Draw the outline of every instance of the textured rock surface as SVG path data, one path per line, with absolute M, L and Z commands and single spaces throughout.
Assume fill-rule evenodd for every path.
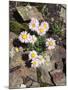
M 47 69 L 45 69 L 45 66 L 44 69 L 41 70 L 41 80 L 42 82 L 47 83 L 52 85 L 51 78 L 48 71 L 47 71 Z M 45 70 L 44 69 L 45 69 Z
M 32 68 L 28 68 L 24 66 L 22 66 L 18 69 L 10 73 L 10 86 L 12 88 L 12 87 L 14 88 L 17 87 L 18 84 L 20 85 L 23 82 L 23 84 L 25 84 L 26 85 L 26 87 L 31 87 L 31 86 L 34 87 L 35 86 L 35 84 L 32 84 L 36 82 L 37 83 L 37 73 L 36 70 Z M 17 79 L 20 79 L 22 82 L 18 82 L 18 80 Z M 36 84 L 36 86 L 39 86 L 39 84 Z M 13 82 L 13 85 L 12 82 Z M 19 83 L 17 84 L 17 83 Z M 15 76 L 16 76 L 16 77 Z
M 55 70 L 51 72 L 50 73 L 52 77 L 55 84 L 60 86 L 61 85 L 65 85 L 66 81 L 65 83 L 65 76 L 63 72 L 59 69 L 60 70 L 56 69 L 58 70 Z
M 62 5 L 64 8 L 61 8 L 60 14 L 60 18 L 61 16 L 64 20 L 65 23 L 66 21 L 66 13 L 65 9 L 66 9 L 66 5 Z
M 12 72 L 14 73 L 10 73 L 9 76 L 9 87 L 12 88 L 18 88 L 21 83 L 23 83 L 23 81 L 21 77 L 20 78 L 20 73 L 16 72 Z
M 11 50 L 13 47 L 13 40 L 18 37 L 17 36 L 17 35 L 12 32 L 10 32 L 9 35 L 9 49 Z
M 21 53 L 19 51 L 18 54 L 17 52 L 11 60 L 10 58 L 10 62 L 9 65 L 10 63 L 10 68 L 16 67 L 17 66 L 21 66 L 23 64 L 24 66 L 24 61 L 22 60 Z
M 33 17 L 37 18 L 39 20 L 43 20 L 42 14 L 37 10 L 38 9 L 29 5 L 28 6 L 24 6 L 18 7 L 16 8 L 18 12 L 21 16 L 24 21 L 29 20 Z
M 25 64 L 25 62 L 28 61 L 27 63 L 29 62 L 28 59 L 28 51 L 27 53 L 23 52 L 26 50 L 24 48 L 20 47 L 21 48 L 15 49 L 18 47 L 14 46 L 16 47 L 13 46 L 13 40 L 18 37 L 17 36 L 18 34 L 17 35 L 12 32 L 9 33 L 9 49 L 10 47 L 9 52 L 10 57 L 9 66 L 9 87 L 12 88 L 21 88 L 40 87 L 50 86 L 61 85 L 65 85 L 66 83 L 66 75 L 65 77 L 66 73 L 66 53 L 65 49 L 66 47 L 65 43 L 66 45 L 65 39 L 66 39 L 65 35 L 66 29 L 65 22 L 66 24 L 66 5 L 58 5 L 48 4 L 50 5 L 46 4 L 42 5 L 43 4 L 35 4 L 31 5 L 33 4 L 28 5 L 28 4 L 24 2 L 25 3 L 19 2 L 20 3 L 15 2 L 10 5 L 10 20 L 11 20 L 15 21 L 23 25 L 24 24 L 24 21 L 23 24 L 20 22 L 19 22 L 20 18 L 18 17 L 15 18 L 14 14 L 18 15 L 22 17 L 21 20 L 26 21 L 25 24 L 29 25 L 28 24 L 28 20 L 29 21 L 31 17 L 35 17 L 40 20 L 43 20 L 44 17 L 44 20 L 48 21 L 48 22 L 50 26 L 50 28 L 46 35 L 46 37 L 50 37 L 52 36 L 55 40 L 56 38 L 56 44 L 57 44 L 55 49 L 53 50 L 48 50 L 45 48 L 46 50 L 44 54 L 45 58 L 46 61 L 50 60 L 49 61 L 48 63 L 44 63 L 44 65 L 43 65 L 37 70 L 41 71 L 38 73 L 36 69 L 28 67 Z M 61 29 L 58 29 L 62 31 L 62 33 L 61 34 L 57 34 L 56 32 L 56 34 L 52 32 L 53 28 L 52 29 L 51 25 L 57 22 L 62 24 L 59 25 L 61 25 Z M 17 10 L 18 14 L 14 12 Z M 18 28 L 16 29 L 15 27 L 16 32 L 14 33 L 16 33 Z M 48 56 L 46 58 L 46 52 Z M 21 28 L 24 29 L 26 30 L 26 28 Z M 24 60 L 24 56 L 26 57 Z M 40 13 L 39 11 L 40 9 Z M 43 14 L 43 18 L 42 16 Z M 19 51 L 17 50 L 19 49 Z M 34 6 L 35 5 L 37 6 Z

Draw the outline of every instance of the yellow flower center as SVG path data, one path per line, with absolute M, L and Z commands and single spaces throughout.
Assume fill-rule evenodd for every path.
M 36 65 L 36 64 L 35 60 L 33 63 L 32 61 L 32 64 Z
M 52 46 L 53 44 L 53 42 L 51 40 L 48 44 L 50 45 L 48 46 Z
M 33 29 L 35 26 L 35 24 L 32 24 Z
M 44 24 L 44 28 L 48 27 L 47 26 L 45 22 Z
M 31 55 L 32 58 L 35 58 L 36 56 L 35 52 L 34 54 L 33 52 Z
M 15 48 L 16 52 L 19 52 L 19 48 L 15 47 L 17 48 Z
M 27 34 L 23 34 L 22 37 L 23 39 L 27 39 Z
M 40 32 L 43 33 L 44 31 L 44 29 L 40 29 Z

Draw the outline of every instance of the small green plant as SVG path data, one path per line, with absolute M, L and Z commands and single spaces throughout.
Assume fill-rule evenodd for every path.
M 61 28 L 60 24 L 54 23 L 52 26 L 53 33 L 56 34 L 60 34 L 61 32 Z
M 38 53 L 42 53 L 45 49 L 45 37 L 41 36 L 39 36 L 35 44 L 34 43 L 34 48 Z
M 43 53 L 41 52 L 45 51 L 45 37 L 41 36 L 38 36 L 38 38 L 34 45 L 30 43 L 29 46 L 29 50 L 35 50 L 39 53 Z
M 45 59 L 44 58 L 41 54 L 44 50 L 45 52 L 46 46 L 48 50 L 49 49 L 50 50 L 55 48 L 56 44 L 54 39 L 52 38 L 48 38 L 46 39 L 45 35 L 46 37 L 46 33 L 49 29 L 49 25 L 47 21 L 44 21 L 40 23 L 36 18 L 31 18 L 31 20 L 28 26 L 29 26 L 29 28 L 25 30 L 20 32 L 20 33 L 18 37 L 18 39 L 22 44 L 21 45 L 25 44 L 26 46 L 27 44 L 27 48 L 26 51 L 29 51 L 28 55 L 29 57 L 29 62 L 31 59 L 31 66 L 35 68 L 40 66 L 40 65 L 45 63 Z M 17 26 L 13 28 L 17 28 L 17 30 L 19 29 L 20 24 L 16 23 L 15 23 Z M 24 27 L 24 30 L 26 28 L 26 24 Z M 23 26 L 22 24 L 21 29 Z M 18 32 L 20 31 L 16 31 L 17 32 Z M 13 23 L 12 25 L 14 25 Z M 31 33 L 30 31 L 31 29 Z

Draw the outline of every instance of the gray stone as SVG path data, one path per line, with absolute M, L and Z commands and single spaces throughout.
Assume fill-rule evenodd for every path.
M 40 87 L 40 84 L 37 82 L 33 82 L 32 86 L 30 87 L 32 88 L 36 87 Z
M 47 51 L 48 53 L 51 57 L 51 61 L 57 62 L 57 61 L 61 60 L 63 60 L 61 59 L 66 57 L 66 53 L 64 48 L 60 46 L 57 45 L 55 49 L 50 51 Z
M 25 6 L 22 6 L 16 7 L 17 10 L 20 15 L 24 21 L 29 20 L 33 17 L 38 19 L 39 20 L 43 20 L 42 14 L 38 11 L 36 7 L 33 7 L 29 5 Z
M 37 73 L 36 69 L 32 68 L 28 69 L 30 70 L 30 74 L 29 77 L 35 81 L 37 81 Z
M 63 70 L 63 64 L 62 60 L 60 60 L 55 63 L 57 69 L 59 69 Z
M 55 64 L 54 66 L 55 62 L 52 60 L 51 59 L 52 54 L 51 56 L 52 53 L 49 51 L 47 51 L 42 54 L 45 59 L 45 63 L 42 65 L 41 66 L 44 70 L 46 67 L 47 71 L 49 71 L 56 69 L 55 68 Z
M 29 80 L 26 84 L 27 89 L 28 88 L 32 86 L 32 80 Z
M 40 68 L 41 74 L 41 78 L 42 82 L 44 82 L 48 83 L 52 85 L 54 84 L 51 79 L 51 77 L 49 73 L 52 71 L 55 71 L 57 69 L 58 72 L 60 68 L 61 72 L 63 69 L 63 65 L 62 58 L 66 57 L 65 56 L 65 49 L 63 47 L 57 46 L 56 47 L 54 50 L 48 50 L 45 52 L 43 53 L 45 54 L 41 54 L 44 56 L 45 60 L 45 63 L 43 65 L 42 64 Z M 46 62 L 47 60 L 48 62 L 47 64 Z M 62 83 L 58 84 L 61 85 L 61 84 Z M 56 85 L 58 85 L 57 83 Z M 63 73 L 63 72 L 62 71 L 62 73 Z M 45 78 L 45 76 L 46 76 L 46 77 Z M 63 82 L 64 84 L 64 81 Z
M 21 53 L 19 51 L 17 54 L 16 52 L 12 59 L 10 59 L 9 63 L 9 67 L 10 69 L 14 67 L 24 65 L 24 61 L 22 60 Z
M 17 35 L 12 32 L 10 32 L 9 35 L 9 57 L 12 59 L 16 52 L 15 53 L 15 48 L 13 46 L 13 41 L 16 37 L 17 39 Z
M 14 47 L 12 47 L 9 52 L 9 57 L 12 59 L 14 56 L 16 52 L 15 51 Z
M 49 72 L 48 72 L 46 67 L 45 66 L 43 70 L 42 68 L 40 69 L 41 73 L 41 81 L 44 83 L 52 84 L 50 74 L 49 76 Z
M 18 75 L 21 75 L 17 72 L 12 72 L 14 73 L 10 73 L 9 76 L 9 88 L 19 88 L 19 86 L 22 82 L 23 84 L 23 81 L 21 77 Z
M 61 85 L 65 85 L 66 82 L 64 72 L 63 74 L 62 70 L 58 69 L 60 70 L 55 70 L 51 72 L 50 73 L 53 79 L 53 81 L 55 84 L 60 86 Z
M 18 37 L 17 36 L 17 35 L 12 32 L 10 32 L 9 35 L 9 49 L 11 50 L 13 47 L 13 40 Z
M 23 66 L 17 71 L 19 72 L 21 77 L 22 77 L 24 85 L 25 84 L 29 83 L 27 82 L 30 81 L 37 81 L 37 74 L 36 69 L 32 68 L 28 68 L 28 67 Z
M 59 14 L 60 14 L 60 17 L 62 17 L 65 23 L 66 22 L 66 11 L 65 8 L 66 8 L 66 5 L 63 5 L 63 7 L 61 7 L 61 10 Z M 63 8 L 64 7 L 64 8 Z
M 22 65 L 22 63 L 24 63 L 21 56 L 21 52 L 16 52 L 15 47 L 13 45 L 13 41 L 16 37 L 17 39 L 17 35 L 12 32 L 10 32 L 9 35 L 10 39 L 9 40 L 9 55 L 10 59 L 9 60 L 9 67 L 10 69 L 20 65 Z

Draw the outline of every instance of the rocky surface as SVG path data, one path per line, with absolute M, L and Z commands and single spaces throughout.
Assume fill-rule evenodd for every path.
M 28 20 L 27 22 L 28 19 L 29 21 L 32 16 L 38 18 L 42 20 L 44 17 L 44 21 L 45 19 L 49 22 L 50 26 L 57 22 L 60 23 L 60 22 L 63 24 L 59 25 L 62 27 L 57 29 L 59 33 L 59 30 L 63 32 L 59 34 L 57 32 L 53 32 L 52 29 L 53 29 L 52 26 L 49 30 L 48 35 L 46 35 L 47 37 L 51 36 L 56 39 L 57 42 L 55 43 L 57 44 L 55 49 L 50 51 L 50 50 L 45 49 L 47 50 L 41 54 L 44 56 L 45 56 L 45 60 L 48 61 L 47 64 L 45 63 L 38 68 L 39 69 L 35 69 L 31 67 L 30 66 L 29 64 L 28 68 L 26 64 L 31 63 L 28 60 L 28 52 L 25 52 L 25 49 L 23 47 L 19 47 L 19 45 L 18 43 L 19 41 L 18 42 L 14 44 L 13 43 L 14 39 L 16 39 L 18 37 L 17 34 L 15 34 L 17 31 L 15 31 L 15 33 L 14 32 L 10 32 L 9 35 L 9 87 L 12 88 L 23 88 L 38 87 L 53 86 L 62 85 L 66 85 L 66 44 L 65 46 L 66 42 L 65 39 L 66 39 L 65 35 L 66 29 L 65 25 L 66 19 L 65 15 L 66 13 L 66 5 L 64 5 L 42 4 L 40 7 L 40 4 L 34 4 L 32 8 L 32 6 L 29 6 L 33 4 L 31 2 L 31 4 L 27 6 L 26 7 L 27 3 L 21 3 L 13 2 L 15 3 L 10 2 L 10 20 L 16 21 L 16 19 L 14 15 L 15 10 L 17 9 L 17 10 L 19 14 L 19 17 L 20 15 L 26 24 L 27 24 Z M 29 10 L 30 8 L 30 12 Z M 16 44 L 17 44 L 18 44 L 17 46 Z M 47 52 L 47 56 L 46 54 Z M 24 12 L 26 13 L 23 13 Z M 16 15 L 17 17 L 17 14 Z
M 16 8 L 18 13 L 19 13 L 22 18 L 24 21 L 32 19 L 30 18 L 32 17 L 37 18 L 39 20 L 43 20 L 42 14 L 37 10 L 38 9 L 29 5 L 26 6 L 22 7 L 24 6 L 20 6 Z
M 55 70 L 51 72 L 50 71 L 51 76 L 53 79 L 54 84 L 60 86 L 61 85 L 65 85 L 66 84 L 65 77 L 65 76 L 61 69 L 57 70 L 59 69 L 57 69 Z

